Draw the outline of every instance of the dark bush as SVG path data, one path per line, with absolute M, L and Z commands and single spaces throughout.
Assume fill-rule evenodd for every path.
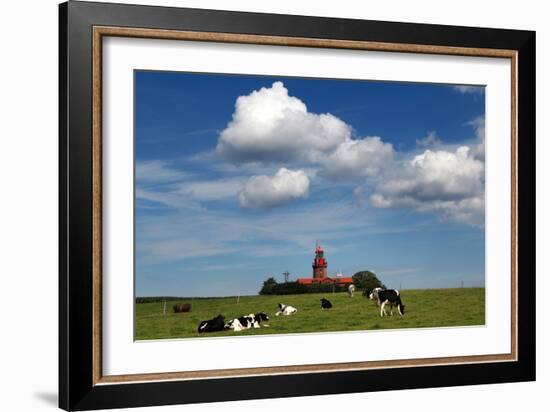
M 278 284 L 274 278 L 272 277 L 271 277 L 264 281 L 262 288 L 259 293 L 261 295 L 268 295 L 273 294 L 273 289 Z
M 334 285 L 330 283 L 305 285 L 297 282 L 298 281 L 292 282 L 278 283 L 272 278 L 268 278 L 264 283 L 262 288 L 259 293 L 262 295 L 290 295 L 295 294 L 318 293 L 330 293 L 334 290 L 336 292 L 343 292 L 347 290 L 347 285 Z
M 373 272 L 366 270 L 367 271 L 362 271 L 355 273 L 352 277 L 354 284 L 357 288 L 362 290 L 365 292 L 369 292 L 376 287 L 380 287 L 385 288 L 385 286 L 377 277 Z
M 182 300 L 183 299 L 182 297 L 162 296 L 156 296 L 154 297 L 136 297 L 135 301 L 137 304 L 142 303 L 151 303 L 162 302 L 166 301 L 166 302 Z

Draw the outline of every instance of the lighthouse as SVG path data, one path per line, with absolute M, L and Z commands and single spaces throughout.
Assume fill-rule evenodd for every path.
M 313 272 L 313 278 L 298 278 L 297 283 L 308 286 L 321 284 L 326 285 L 327 284 L 332 287 L 333 293 L 336 285 L 340 289 L 337 291 L 344 291 L 343 288 L 353 283 L 353 277 L 344 277 L 343 274 L 339 273 L 333 278 L 329 277 L 327 273 L 327 262 L 324 255 L 325 251 L 318 243 L 316 243 L 315 252 L 315 256 L 312 264 Z
M 324 256 L 324 251 L 322 247 L 317 243 L 315 250 L 315 257 L 312 264 L 313 272 L 313 279 L 323 279 L 327 277 L 327 262 Z

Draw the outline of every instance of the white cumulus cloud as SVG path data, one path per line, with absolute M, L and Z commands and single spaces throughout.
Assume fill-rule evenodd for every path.
M 284 204 L 292 200 L 300 198 L 307 197 L 309 189 L 310 181 L 306 173 L 301 170 L 294 171 L 285 168 L 281 168 L 272 176 L 262 175 L 251 177 L 246 183 L 243 189 L 239 194 L 239 200 L 241 207 L 250 208 L 272 207 Z
M 327 156 L 321 162 L 324 168 L 318 173 L 322 176 L 334 180 L 347 180 L 374 176 L 378 174 L 382 168 L 386 167 L 393 160 L 393 146 L 389 143 L 385 143 L 378 137 L 368 137 L 358 140 L 348 139 L 340 144 L 335 151 Z
M 472 150 L 473 156 L 479 159 L 484 161 L 485 157 L 485 116 L 480 116 L 467 123 L 475 129 L 476 136 L 479 142 Z
M 434 211 L 438 212 L 448 219 L 465 222 L 475 225 L 482 225 L 484 217 L 484 163 L 472 155 L 469 147 L 461 146 L 453 152 L 444 150 L 434 151 L 428 150 L 406 162 L 396 169 L 379 184 L 370 198 L 371 205 L 381 208 L 398 207 L 409 207 L 422 212 Z
M 293 159 L 306 159 L 311 160 L 320 153 L 327 153 L 332 151 L 340 144 L 351 137 L 351 128 L 344 122 L 331 114 L 317 114 L 309 112 L 306 105 L 299 99 L 289 95 L 288 91 L 282 82 L 277 81 L 269 88 L 263 88 L 239 97 L 236 102 L 232 120 L 220 134 L 216 150 L 219 155 L 230 161 L 245 162 L 260 161 L 264 162 L 279 161 L 287 161 Z

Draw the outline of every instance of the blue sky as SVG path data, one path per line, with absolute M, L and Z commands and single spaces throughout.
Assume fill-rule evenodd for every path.
M 316 240 L 325 246 L 330 275 L 340 271 L 349 276 L 361 269 L 373 270 L 388 287 L 422 288 L 484 285 L 484 128 L 485 96 L 483 87 L 363 81 L 135 71 L 136 208 L 136 295 L 218 296 L 256 294 L 267 277 L 273 276 L 281 282 L 286 269 L 293 278 L 311 276 L 311 261 Z

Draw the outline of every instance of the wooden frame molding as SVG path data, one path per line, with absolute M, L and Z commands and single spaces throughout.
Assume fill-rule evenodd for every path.
M 92 36 L 92 82 L 93 99 L 92 124 L 92 165 L 93 197 L 92 225 L 93 229 L 93 261 L 92 265 L 93 283 L 93 385 L 155 381 L 184 380 L 229 377 L 288 374 L 310 372 L 327 372 L 389 368 L 517 361 L 518 357 L 518 219 L 518 121 L 517 104 L 518 52 L 513 50 L 424 45 L 327 39 L 188 31 L 150 29 L 104 26 L 94 26 Z M 512 171 L 511 175 L 512 193 L 511 204 L 512 212 L 510 221 L 512 230 L 511 249 L 512 253 L 511 270 L 512 295 L 511 300 L 511 353 L 504 354 L 376 361 L 309 365 L 296 365 L 280 367 L 247 368 L 215 370 L 104 376 L 102 371 L 102 188 L 102 41 L 105 36 L 191 41 L 218 42 L 230 43 L 344 49 L 391 52 L 505 58 L 511 60 L 512 101 L 511 110 Z

